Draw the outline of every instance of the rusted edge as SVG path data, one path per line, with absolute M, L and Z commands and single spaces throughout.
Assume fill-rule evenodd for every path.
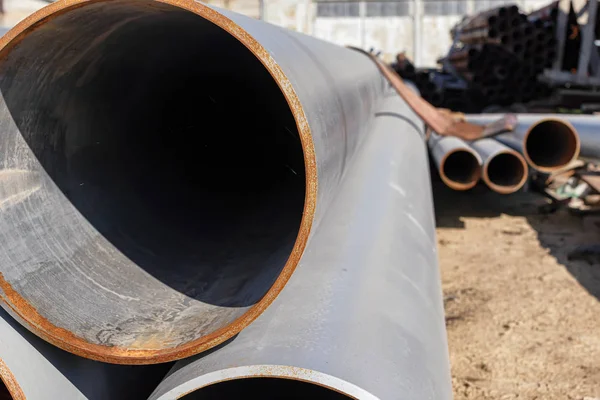
M 322 387 L 329 390 L 339 393 L 351 399 L 358 400 L 368 400 L 363 397 L 375 398 L 375 396 L 369 394 L 363 389 L 355 385 L 333 376 L 320 372 L 304 368 L 284 365 L 253 365 L 230 368 L 219 372 L 224 372 L 244 370 L 249 370 L 238 375 L 234 376 L 225 377 L 200 384 L 194 388 L 175 397 L 175 399 L 180 399 L 190 394 L 200 390 L 220 383 L 244 379 L 254 379 L 258 378 L 277 379 L 283 379 L 297 381 Z M 344 382 L 355 391 L 364 392 L 361 394 L 356 392 L 356 396 L 335 386 L 333 382 Z M 323 382 L 318 379 L 332 381 L 328 384 Z M 163 399 L 163 395 L 158 399 Z
M 492 156 L 487 159 L 482 168 L 482 179 L 490 189 L 500 194 L 510 194 L 515 192 L 521 189 L 527 181 L 529 172 L 529 168 L 527 163 L 522 155 L 516 151 L 511 149 L 507 149 L 499 151 Z M 489 179 L 488 170 L 489 165 L 492 160 L 496 157 L 503 154 L 508 154 L 513 156 L 517 158 L 523 167 L 523 176 L 519 182 L 514 185 L 506 186 L 498 185 L 494 183 Z
M 21 388 L 16 379 L 8 367 L 0 357 L 0 381 L 2 381 L 8 390 L 13 400 L 27 400 Z
M 380 71 L 402 98 L 409 106 L 432 130 L 442 136 L 453 136 L 471 141 L 482 137 L 484 130 L 483 126 L 470 123 L 463 121 L 456 121 L 452 118 L 445 115 L 417 94 L 406 85 L 397 73 L 390 68 L 373 55 L 362 49 L 348 45 L 348 48 L 358 51 L 366 55 L 375 62 Z
M 479 162 L 479 155 L 475 151 L 470 148 L 461 147 L 454 150 L 448 152 L 442 157 L 438 171 L 441 178 L 444 183 L 449 187 L 454 190 L 461 191 L 465 191 L 470 189 L 476 186 L 479 181 L 481 177 L 481 168 L 477 168 L 476 176 L 471 182 L 465 183 L 454 181 L 448 178 L 444 172 L 445 163 L 448 157 L 453 154 L 459 152 L 466 152 L 470 154 Z
M 552 117 L 544 118 L 537 121 L 529 126 L 523 138 L 522 145 L 522 154 L 530 165 L 535 169 L 541 172 L 550 173 L 563 168 L 571 163 L 578 158 L 580 151 L 580 140 L 579 135 L 575 127 L 568 121 L 564 119 Z M 561 124 L 567 127 L 572 133 L 575 140 L 575 148 L 572 156 L 570 160 L 562 165 L 554 167 L 543 167 L 534 163 L 530 157 L 527 150 L 527 140 L 532 130 L 540 124 L 545 122 L 553 122 Z
M 209 7 L 193 0 L 152 0 L 158 3 L 171 5 L 196 14 L 221 28 L 235 38 L 254 54 L 272 76 L 284 95 L 296 122 L 303 149 L 306 174 L 305 203 L 301 223 L 296 241 L 287 262 L 273 285 L 260 301 L 229 325 L 201 338 L 177 347 L 158 350 L 132 350 L 118 346 L 110 347 L 90 343 L 68 331 L 53 324 L 41 315 L 0 275 L 0 287 L 4 292 L 0 297 L 15 315 L 24 322 L 26 327 L 38 336 L 62 349 L 83 357 L 109 363 L 138 365 L 161 363 L 180 359 L 194 355 L 218 345 L 238 333 L 253 321 L 268 307 L 281 291 L 293 273 L 305 248 L 311 229 L 315 212 L 318 186 L 318 182 L 315 149 L 307 119 L 299 99 L 291 83 L 269 52 L 243 29 L 231 20 Z M 30 31 L 56 17 L 74 9 L 90 4 L 113 1 L 115 0 L 62 0 L 45 7 L 30 15 L 5 34 L 0 40 L 0 60 Z

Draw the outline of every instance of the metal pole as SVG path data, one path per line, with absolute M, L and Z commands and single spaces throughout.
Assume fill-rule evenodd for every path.
M 414 64 L 418 67 L 422 66 L 422 21 L 423 17 L 422 12 L 423 11 L 422 4 L 422 0 L 413 0 L 413 48 Z
M 0 309 L 0 398 L 2 398 L 2 381 L 6 384 L 12 400 L 77 400 L 136 399 L 146 398 L 171 368 L 171 363 L 152 366 L 122 366 L 102 363 L 78 357 L 48 344 L 29 332 L 8 315 L 4 310 Z
M 597 52 L 597 48 L 594 44 L 595 38 L 595 28 L 598 5 L 598 0 L 589 0 L 588 2 L 587 19 L 581 33 L 582 36 L 577 74 L 578 78 L 585 80 L 589 74 L 589 67 L 591 56 L 591 52 Z
M 295 269 L 314 226 L 318 226 L 333 199 L 348 163 L 369 126 L 386 84 L 375 63 L 363 54 L 228 11 L 190 0 L 133 1 L 123 0 L 56 2 L 37 12 L 0 39 L 0 91 L 0 129 L 0 297 L 6 310 L 10 309 L 33 332 L 63 349 L 85 357 L 122 364 L 146 364 L 181 359 L 208 349 L 234 336 L 261 314 L 278 295 Z M 29 30 L 52 22 L 53 29 Z
M 309 244 L 300 266 L 281 295 L 266 312 L 228 344 L 208 354 L 178 363 L 151 396 L 149 400 L 171 400 L 194 391 L 199 397 L 216 398 L 239 391 L 249 398 L 258 398 L 267 391 L 274 398 L 377 399 L 425 399 L 448 400 L 452 398 L 440 278 L 436 254 L 435 225 L 427 155 L 423 135 L 423 124 L 398 96 L 392 92 L 387 98 L 349 168 L 335 199 L 335 205 L 321 222 Z M 325 389 L 321 397 L 302 396 L 316 385 Z M 295 385 L 279 386 L 274 382 L 291 379 Z

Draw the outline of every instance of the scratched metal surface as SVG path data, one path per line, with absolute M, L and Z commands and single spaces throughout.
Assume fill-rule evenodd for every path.
M 73 355 L 48 344 L 31 333 L 21 326 L 4 311 L 0 308 L 0 379 L 5 380 L 5 374 L 12 374 L 13 386 L 9 385 L 14 400 L 101 400 L 112 399 L 143 400 L 147 397 L 169 370 L 171 363 L 152 366 L 123 366 L 100 363 Z
M 178 362 L 150 398 L 154 400 L 175 399 L 189 392 L 189 398 L 203 398 L 203 389 L 195 390 L 221 381 L 258 377 L 294 379 L 330 388 L 333 393 L 342 393 L 351 398 L 366 399 L 417 399 L 446 400 L 452 397 L 441 285 L 436 252 L 435 225 L 427 155 L 421 122 L 396 94 L 391 94 L 376 113 L 377 117 L 344 178 L 332 207 L 309 242 L 299 267 L 282 293 L 264 314 L 228 343 L 210 353 Z M 285 398 L 285 393 L 270 393 L 275 398 Z
M 210 348 L 237 333 L 267 307 L 292 274 L 313 225 L 317 226 L 369 122 L 384 84 L 376 66 L 364 55 L 242 16 L 185 0 L 102 1 L 66 0 L 43 9 L 0 39 L 0 128 L 0 293 L 6 309 L 35 333 L 66 350 L 94 359 L 119 363 L 152 363 L 181 358 Z

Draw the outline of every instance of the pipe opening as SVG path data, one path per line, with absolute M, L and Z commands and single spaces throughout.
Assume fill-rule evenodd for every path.
M 532 126 L 529 130 L 525 137 L 525 156 L 535 168 L 542 170 L 550 170 L 562 167 L 566 165 L 578 156 L 579 152 L 579 140 L 576 132 L 569 124 L 563 121 L 555 120 L 542 120 Z
M 498 35 L 498 31 L 494 29 L 490 29 L 488 32 L 488 37 L 491 38 L 496 38 Z
M 106 357 L 140 363 L 159 354 L 165 360 L 181 357 L 177 348 L 198 349 L 210 340 L 226 340 L 249 322 L 235 323 L 259 303 L 258 313 L 267 306 L 262 300 L 285 269 L 294 269 L 295 259 L 286 266 L 300 230 L 305 198 L 305 170 L 303 149 L 292 111 L 273 77 L 249 49 L 223 29 L 196 14 L 173 5 L 147 0 L 115 0 L 90 3 L 62 11 L 22 34 L 0 55 L 0 110 L 12 118 L 2 118 L 0 189 L 0 218 L 4 247 L 0 257 L 2 276 L 49 324 L 74 334 L 75 339 L 47 329 L 45 333 L 60 343 L 66 341 L 90 357 Z M 28 320 L 27 308 L 19 311 Z
M 334 390 L 316 384 L 290 379 L 270 378 L 252 378 L 238 379 L 221 382 L 202 388 L 188 394 L 181 398 L 183 400 L 201 400 L 205 399 L 216 400 L 221 400 L 240 398 L 252 398 L 270 400 L 282 399 L 297 400 L 313 399 L 324 400 L 346 400 L 352 398 Z
M 500 80 L 506 79 L 508 75 L 508 71 L 505 67 L 501 66 L 497 66 L 493 68 L 494 75 L 495 77 Z
M 13 400 L 13 398 L 8 389 L 2 380 L 1 378 L 0 381 L 0 400 Z
M 475 185 L 480 177 L 480 167 L 478 159 L 472 152 L 465 150 L 457 150 L 446 157 L 440 169 L 443 175 L 451 182 L 469 188 Z
M 522 162 L 520 158 L 514 154 L 508 153 L 501 153 L 490 160 L 486 168 L 487 178 L 490 183 L 503 189 L 515 189 L 511 191 L 517 191 L 524 183 L 524 179 L 527 173 L 526 165 Z
M 511 40 L 510 36 L 506 35 L 502 35 L 500 40 L 502 44 L 506 45 L 510 43 L 511 41 Z

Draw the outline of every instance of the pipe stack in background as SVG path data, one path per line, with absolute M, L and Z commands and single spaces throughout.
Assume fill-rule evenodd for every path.
M 439 61 L 442 65 L 442 69 L 416 69 L 408 62 L 394 62 L 393 67 L 405 79 L 414 80 L 425 99 L 437 106 L 467 113 L 480 112 L 489 106 L 507 106 L 517 103 L 524 103 L 546 97 L 551 93 L 549 87 L 536 79 L 545 69 L 552 66 L 557 54 L 556 25 L 558 9 L 558 1 L 529 14 L 522 14 L 516 5 L 500 7 L 467 17 L 457 24 L 451 31 L 454 44 L 447 55 Z
M 442 137 L 433 132 L 428 141 L 430 152 L 441 179 L 447 186 L 455 190 L 468 190 L 475 186 L 480 176 L 490 189 L 502 194 L 509 194 L 521 189 L 526 182 L 528 174 L 528 165 L 540 172 L 551 173 L 566 167 L 576 160 L 580 154 L 597 159 L 600 154 L 600 143 L 595 139 L 596 133 L 600 128 L 600 118 L 593 116 L 574 116 L 552 115 L 518 114 L 513 129 L 490 138 L 483 138 L 469 143 L 454 137 Z M 499 114 L 462 114 L 459 118 L 478 125 L 489 125 L 499 120 L 503 116 Z
M 556 44 L 555 33 L 558 2 L 556 2 L 528 15 L 520 14 L 516 6 L 498 8 L 475 16 L 459 24 L 452 32 L 454 37 L 464 45 L 450 52 L 448 56 L 449 62 L 460 75 L 482 91 L 490 103 L 501 105 L 507 105 L 517 102 L 526 102 L 535 98 L 543 97 L 547 91 L 537 82 L 536 77 L 546 68 L 551 67 L 556 55 Z
M 432 199 L 422 123 L 396 94 L 391 94 L 376 64 L 363 54 L 190 0 L 62 0 L 35 13 L 0 39 L 0 208 L 0 299 L 3 309 L 0 342 L 0 377 L 13 400 L 81 399 L 125 396 L 124 381 L 139 391 L 127 398 L 145 398 L 146 386 L 158 386 L 158 378 L 146 365 L 181 360 L 151 398 L 240 397 L 234 393 L 272 393 L 275 398 L 423 398 L 448 399 L 452 397 L 439 272 L 436 256 Z M 43 389 L 47 379 L 55 380 L 61 397 Z M 93 378 L 106 392 L 91 391 Z M 42 339 L 25 333 L 18 323 Z

